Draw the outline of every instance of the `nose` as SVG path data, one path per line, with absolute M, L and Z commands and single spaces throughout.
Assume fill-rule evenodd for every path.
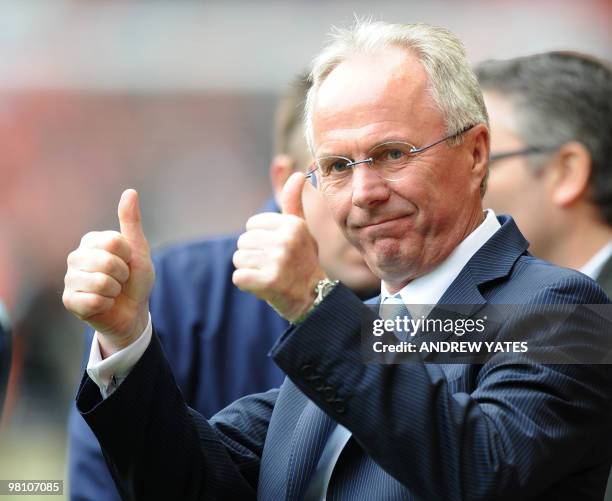
M 353 166 L 352 179 L 352 201 L 355 206 L 365 209 L 369 209 L 387 201 L 390 195 L 390 191 L 384 180 L 378 176 L 368 163 Z

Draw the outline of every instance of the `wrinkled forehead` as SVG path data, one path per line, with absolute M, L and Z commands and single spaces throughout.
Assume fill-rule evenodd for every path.
M 315 152 L 324 143 L 331 140 L 356 140 L 366 136 L 371 136 L 369 140 L 382 142 L 385 137 L 374 137 L 378 134 L 393 133 L 391 129 L 396 129 L 397 134 L 410 134 L 427 127 L 444 128 L 444 120 L 434 103 L 429 91 L 429 81 L 424 68 L 416 56 L 406 50 L 397 48 L 387 48 L 374 52 L 352 56 L 337 66 L 322 83 L 317 93 L 313 108 L 313 127 Z
M 370 52 L 360 53 L 350 56 L 331 71 L 320 85 L 315 103 L 315 108 L 324 109 L 334 105 L 342 105 L 345 101 L 350 100 L 356 92 L 365 100 L 371 101 L 379 99 L 385 92 L 390 84 L 394 84 L 416 90 L 427 85 L 427 75 L 419 59 L 411 51 L 394 47 L 390 47 Z

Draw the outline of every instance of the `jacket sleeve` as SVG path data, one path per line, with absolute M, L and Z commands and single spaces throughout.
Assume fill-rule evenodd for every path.
M 376 316 L 341 284 L 315 309 L 305 322 L 287 332 L 272 349 L 272 357 L 299 389 L 334 419 L 349 429 L 362 448 L 386 471 L 422 499 L 524 499 L 546 488 L 565 475 L 600 442 L 609 445 L 611 380 L 609 366 L 521 364 L 508 360 L 491 360 L 481 366 L 464 366 L 472 374 L 473 388 L 462 389 L 444 373 L 440 365 L 423 363 L 416 355 L 412 362 L 399 365 L 364 363 L 361 355 L 360 336 L 362 321 L 371 321 Z M 590 319 L 586 318 L 582 328 L 588 330 Z
M 119 501 L 119 495 L 108 469 L 96 438 L 73 404 L 70 410 L 68 429 L 68 472 L 70 496 L 71 501 L 81 501 L 98 499 L 108 501 Z M 88 360 L 93 333 L 91 329 L 86 330 L 85 335 L 84 354 L 81 368 L 84 372 Z
M 155 333 L 147 351 L 116 391 L 107 400 L 102 400 L 98 388 L 85 373 L 77 397 L 77 408 L 98 439 L 112 475 L 123 499 L 179 499 L 183 500 L 212 499 L 255 499 L 260 461 L 267 428 L 278 390 L 243 398 L 222 411 L 209 422 L 186 405 L 173 377 Z

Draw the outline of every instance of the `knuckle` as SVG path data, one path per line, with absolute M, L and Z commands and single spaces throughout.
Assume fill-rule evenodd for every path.
M 98 231 L 90 231 L 84 235 L 81 239 L 80 247 L 84 247 L 87 248 L 91 247 L 95 247 L 96 243 L 99 241 L 103 233 Z
M 106 272 L 110 272 L 113 270 L 114 266 L 114 260 L 112 255 L 107 253 L 103 255 L 102 255 L 100 259 L 100 270 Z
M 266 278 L 266 286 L 273 288 L 279 288 L 282 277 L 281 267 L 278 262 L 273 264 L 270 268 L 269 273 Z
M 232 282 L 238 287 L 242 287 L 246 286 L 246 282 L 243 273 L 241 273 L 241 270 L 235 270 L 232 275 Z
M 293 237 L 292 233 L 288 228 L 284 228 L 283 230 L 278 232 L 277 239 L 277 243 L 284 247 L 290 245 L 292 241 Z
M 112 281 L 111 277 L 103 273 L 97 273 L 95 279 L 95 285 L 97 290 L 103 291 L 107 291 L 111 289 Z
M 120 263 L 119 264 L 117 268 L 116 275 L 117 276 L 120 283 L 124 283 L 128 280 L 130 276 L 130 272 L 129 268 L 126 264 Z
M 107 300 L 102 296 L 97 294 L 93 294 L 88 297 L 87 302 L 87 308 L 90 314 L 98 313 L 104 310 L 107 304 Z
M 78 258 L 78 254 L 77 250 L 72 250 L 68 255 L 66 261 L 68 269 L 69 268 L 73 267 L 75 265 Z
M 276 263 L 283 263 L 286 261 L 287 257 L 287 250 L 285 246 L 282 246 L 278 247 L 273 248 L 270 253 L 273 262 Z
M 234 264 L 236 268 L 240 268 L 244 266 L 245 262 L 245 253 L 239 250 L 234 253 L 233 258 L 233 264 Z
M 245 228 L 248 230 L 252 228 L 256 227 L 259 219 L 257 215 L 256 215 L 249 217 L 247 221 L 246 220 Z
M 124 241 L 124 237 L 118 232 L 109 230 L 104 233 L 104 247 L 109 250 L 115 250 L 119 248 L 123 245 Z
M 248 232 L 245 232 L 240 235 L 237 241 L 237 248 L 239 249 L 248 243 Z
M 62 301 L 65 307 L 69 310 L 71 309 L 72 303 L 72 296 L 69 290 L 65 288 L 62 295 Z

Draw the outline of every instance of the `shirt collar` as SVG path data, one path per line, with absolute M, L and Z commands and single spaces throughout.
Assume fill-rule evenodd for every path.
M 605 245 L 584 264 L 579 270 L 579 271 L 593 279 L 596 279 L 600 274 L 603 267 L 607 261 L 612 255 L 612 240 Z
M 444 261 L 433 270 L 415 279 L 406 285 L 399 293 L 403 303 L 408 305 L 413 304 L 427 304 L 432 305 L 437 304 L 441 297 L 471 258 L 501 226 L 493 210 L 487 208 L 485 220 L 458 245 Z M 389 293 L 385 285 L 381 282 L 381 302 L 398 302 L 393 299 L 394 295 Z

